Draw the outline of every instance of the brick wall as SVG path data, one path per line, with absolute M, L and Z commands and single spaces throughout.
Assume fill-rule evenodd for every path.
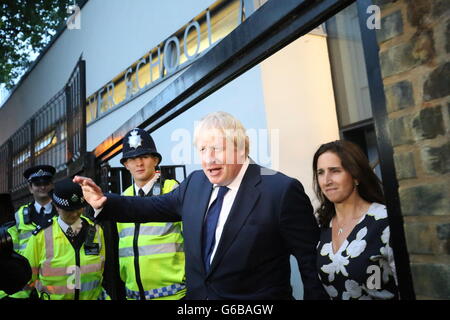
M 394 149 L 394 159 L 399 187 L 399 194 L 405 226 L 406 237 L 415 291 L 418 299 L 450 299 L 450 97 L 450 0 L 373 0 L 381 9 L 381 29 L 376 32 L 380 48 L 380 61 L 387 106 L 390 138 Z

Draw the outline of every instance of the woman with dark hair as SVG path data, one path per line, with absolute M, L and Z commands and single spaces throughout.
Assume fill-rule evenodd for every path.
M 394 299 L 398 298 L 394 260 L 392 250 L 389 244 L 389 227 L 382 189 L 379 179 L 372 170 L 366 157 L 358 146 L 348 141 L 334 141 L 323 145 L 316 151 L 313 160 L 314 189 L 321 206 L 316 211 L 321 229 L 321 235 L 317 250 L 318 254 L 317 262 L 320 278 L 331 299 L 341 300 L 358 299 Z

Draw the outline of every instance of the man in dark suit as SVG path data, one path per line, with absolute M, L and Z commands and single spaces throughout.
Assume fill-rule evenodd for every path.
M 319 280 L 315 264 L 319 230 L 313 215 L 313 208 L 299 181 L 253 163 L 249 157 L 249 140 L 241 123 L 231 115 L 223 112 L 208 114 L 200 123 L 194 134 L 195 144 L 199 152 L 203 170 L 194 172 L 171 193 L 158 197 L 145 198 L 104 195 L 99 187 L 89 178 L 75 177 L 74 181 L 82 186 L 85 198 L 95 209 L 99 219 L 108 219 L 121 222 L 175 221 L 182 220 L 185 240 L 187 299 L 293 299 L 290 283 L 290 254 L 297 258 L 304 287 L 304 299 L 323 299 L 327 297 Z

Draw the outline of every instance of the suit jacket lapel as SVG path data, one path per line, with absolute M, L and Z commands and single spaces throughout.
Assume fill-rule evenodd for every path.
M 195 252 L 198 256 L 199 261 L 203 261 L 202 254 L 202 234 L 204 217 L 206 213 L 213 188 L 213 185 L 209 181 L 205 175 L 198 188 L 195 188 L 195 190 L 201 190 L 204 192 L 196 192 L 193 196 L 193 200 L 194 206 L 191 208 L 192 224 L 188 230 L 192 230 L 192 235 L 195 246 L 201 250 L 195 250 Z M 188 218 L 184 221 L 188 224 Z
M 219 244 L 211 265 L 210 272 L 218 265 L 226 252 L 234 240 L 250 214 L 260 196 L 260 191 L 255 187 L 260 181 L 260 166 L 255 164 L 250 163 L 250 164 L 244 176 L 231 209 L 223 230 Z

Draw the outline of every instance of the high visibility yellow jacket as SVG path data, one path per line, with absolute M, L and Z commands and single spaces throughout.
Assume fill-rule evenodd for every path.
M 20 207 L 15 214 L 15 225 L 9 228 L 8 232 L 11 236 L 13 243 L 14 250 L 18 253 L 23 255 L 27 247 L 28 241 L 32 235 L 33 231 L 36 230 L 37 225 L 33 222 L 25 223 L 24 214 L 24 210 L 28 210 L 28 215 L 30 215 L 30 210 L 34 210 L 33 205 L 35 204 L 32 202 L 27 204 Z M 27 287 L 23 290 L 8 296 L 12 298 L 24 299 L 28 298 L 30 294 L 30 288 Z M 0 299 L 8 295 L 0 290 Z
M 104 240 L 102 229 L 89 220 L 83 217 L 82 219 L 89 224 L 91 231 L 82 245 L 78 251 L 74 248 L 59 225 L 55 217 L 52 225 L 30 238 L 24 255 L 29 261 L 32 268 L 32 277 L 29 286 L 37 289 L 42 299 L 59 300 L 97 300 L 102 290 L 102 282 L 105 257 Z
M 151 223 L 117 223 L 119 239 L 119 255 L 120 277 L 124 281 L 127 299 L 141 300 L 141 293 L 147 299 L 174 300 L 183 298 L 186 292 L 185 285 L 185 265 L 184 244 L 181 222 L 169 223 Z M 167 179 L 163 184 L 162 195 L 171 191 L 179 184 L 174 180 Z M 133 184 L 122 193 L 126 196 L 135 196 Z

